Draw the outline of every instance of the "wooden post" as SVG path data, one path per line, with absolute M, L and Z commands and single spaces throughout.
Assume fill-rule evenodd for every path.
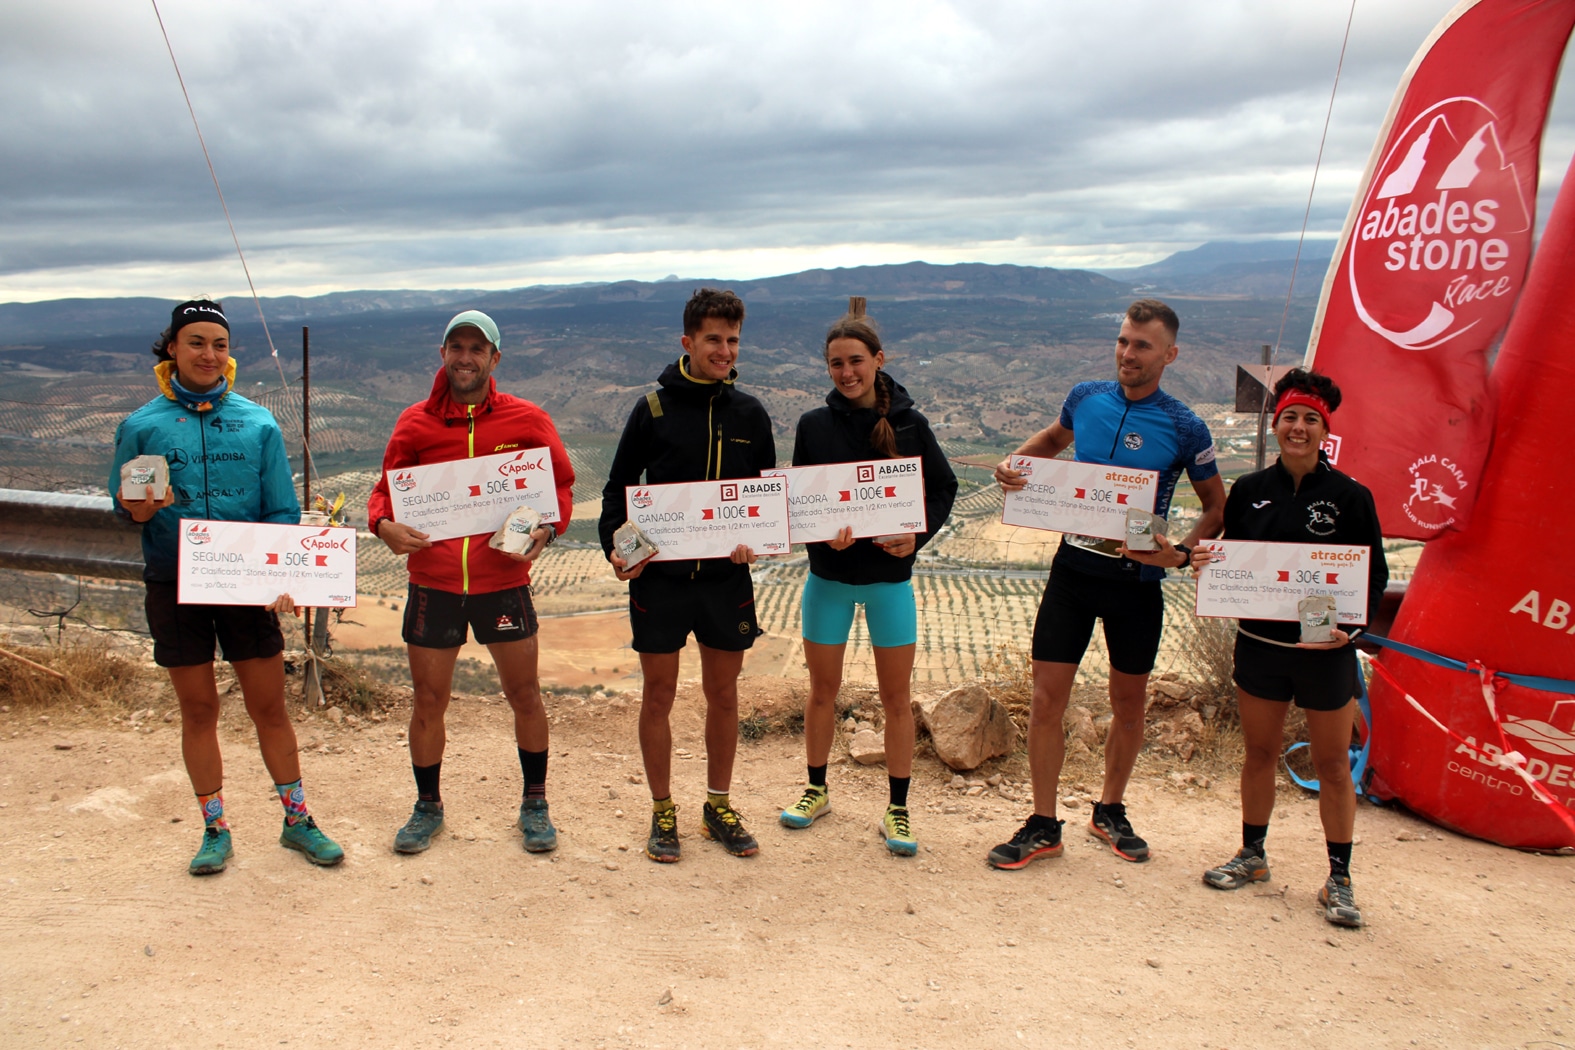
M 1262 344 L 1262 363 L 1264 367 L 1264 393 L 1258 419 L 1256 442 L 1256 469 L 1260 470 L 1264 468 L 1266 456 L 1266 437 L 1264 431 L 1266 418 L 1270 410 L 1270 402 L 1272 395 L 1272 347 L 1267 344 Z
M 863 318 L 866 314 L 866 309 L 867 301 L 865 296 L 849 296 L 849 301 L 848 312 L 851 317 L 856 318 Z
M 327 635 L 327 611 L 308 608 L 304 611 L 303 629 L 309 654 L 303 672 L 303 700 L 307 707 L 323 706 L 325 699 L 319 663 L 326 649 Z M 302 326 L 302 365 L 303 511 L 311 512 L 312 465 L 310 444 L 309 403 L 310 386 L 309 373 L 309 327 Z

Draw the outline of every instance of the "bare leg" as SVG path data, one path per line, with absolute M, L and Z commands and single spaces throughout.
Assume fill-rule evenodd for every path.
M 1033 687 L 1028 736 L 1028 750 L 1034 797 L 1034 813 L 1054 820 L 1056 814 L 1058 783 L 1065 756 L 1065 740 L 1064 719 L 1077 669 L 1076 664 L 1034 660 L 1032 664 Z
M 1319 808 L 1326 839 L 1331 842 L 1352 842 L 1354 833 L 1355 795 L 1351 774 L 1349 750 L 1356 707 L 1355 701 L 1336 711 L 1305 711 L 1313 760 L 1320 783 Z
M 880 696 L 885 719 L 884 736 L 887 772 L 891 777 L 905 778 L 911 776 L 915 731 L 911 702 L 911 679 L 916 647 L 910 644 L 896 647 L 872 647 Z
M 706 701 L 705 736 L 707 751 L 707 787 L 726 792 L 730 787 L 738 741 L 738 722 L 737 679 L 741 669 L 745 653 L 713 649 L 697 642 L 701 658 L 702 686 Z
M 280 654 L 270 657 L 233 662 L 232 666 L 241 687 L 247 711 L 255 727 L 263 760 L 275 784 L 289 784 L 301 778 L 297 740 L 285 706 L 283 658 Z
M 1139 675 L 1126 674 L 1112 669 L 1109 674 L 1109 692 L 1113 718 L 1105 740 L 1105 773 L 1100 802 L 1107 805 L 1121 802 L 1144 740 L 1147 674 Z
M 827 764 L 835 732 L 835 700 L 840 688 L 846 644 L 828 645 L 812 642 L 806 639 L 803 643 L 810 682 L 810 691 L 805 710 L 806 759 L 808 765 L 819 766 Z
M 524 640 L 487 644 L 497 668 L 504 693 L 513 711 L 517 746 L 522 750 L 536 752 L 547 750 L 549 743 L 547 715 L 541 697 L 538 669 L 538 638 L 533 636 Z
M 451 698 L 452 676 L 460 647 L 441 649 L 410 645 L 407 649 L 413 687 L 413 707 L 409 731 L 409 749 L 412 765 L 426 767 L 442 761 L 446 743 L 445 716 Z
M 1238 708 L 1244 737 L 1245 753 L 1241 777 L 1242 818 L 1245 824 L 1266 825 L 1270 822 L 1275 802 L 1278 759 L 1283 745 L 1283 729 L 1290 704 L 1257 697 L 1237 689 Z
M 638 732 L 646 775 L 653 799 L 662 799 L 671 797 L 670 781 L 672 740 L 670 714 L 675 699 L 680 663 L 680 651 L 662 654 L 640 653 L 643 682 Z
M 219 705 L 212 662 L 194 666 L 167 668 L 182 715 L 182 748 L 184 761 L 195 793 L 210 794 L 220 790 L 223 783 L 223 764 L 217 736 Z

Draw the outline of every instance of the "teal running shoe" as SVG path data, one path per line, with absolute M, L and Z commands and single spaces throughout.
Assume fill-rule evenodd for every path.
M 432 836 L 442 829 L 444 822 L 443 808 L 441 802 L 417 801 L 410 817 L 395 835 L 394 850 L 405 855 L 423 852 L 430 847 Z
M 786 827 L 798 829 L 808 828 L 819 817 L 830 812 L 829 792 L 825 786 L 807 785 L 799 800 L 780 814 L 780 823 Z
M 557 847 L 556 831 L 549 817 L 547 799 L 524 799 L 519 812 L 518 824 L 523 834 L 523 849 L 528 852 L 549 852 Z
M 227 860 L 233 855 L 230 829 L 210 826 L 205 828 L 203 840 L 199 850 L 190 863 L 189 870 L 191 875 L 198 876 L 220 873 L 225 870 Z
M 888 805 L 881 822 L 881 828 L 888 850 L 895 855 L 904 856 L 914 856 L 917 852 L 918 844 L 910 829 L 909 810 L 904 806 Z
M 301 852 L 313 864 L 326 867 L 340 863 L 344 857 L 344 850 L 329 838 L 318 828 L 313 817 L 309 815 L 292 825 L 285 821 L 279 841 L 281 846 Z

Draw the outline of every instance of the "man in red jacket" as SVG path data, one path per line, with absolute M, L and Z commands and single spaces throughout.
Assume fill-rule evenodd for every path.
M 400 853 L 422 853 L 444 822 L 439 780 L 454 666 L 469 627 L 489 649 L 514 716 L 516 742 L 525 784 L 519 822 L 526 851 L 551 851 L 557 843 L 545 796 L 549 728 L 539 689 L 537 622 L 529 591 L 529 563 L 567 527 L 572 510 L 573 469 L 549 415 L 532 403 L 497 390 L 491 375 L 500 358 L 498 327 L 488 315 L 471 309 L 451 319 L 439 350 L 442 363 L 428 399 L 406 408 L 394 428 L 368 508 L 369 528 L 397 555 L 409 555 L 410 581 L 403 627 L 415 696 L 408 743 L 418 795 L 410 820 L 397 832 L 393 848 Z M 488 533 L 433 541 L 428 534 L 394 519 L 387 478 L 391 470 L 539 447 L 549 448 L 559 510 L 559 522 L 534 530 L 532 546 L 522 554 L 505 553 L 487 545 Z

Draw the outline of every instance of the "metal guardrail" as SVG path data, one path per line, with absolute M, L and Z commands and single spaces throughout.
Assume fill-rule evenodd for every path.
M 142 580 L 144 567 L 139 526 L 115 515 L 112 500 L 106 496 L 83 496 L 0 488 L 0 568 L 136 580 Z

